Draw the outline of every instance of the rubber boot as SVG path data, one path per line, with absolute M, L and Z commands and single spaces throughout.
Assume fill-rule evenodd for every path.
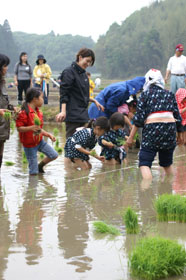
M 47 164 L 45 163 L 42 161 L 41 161 L 38 166 L 39 173 L 45 173 L 45 170 L 44 172 L 43 167 Z

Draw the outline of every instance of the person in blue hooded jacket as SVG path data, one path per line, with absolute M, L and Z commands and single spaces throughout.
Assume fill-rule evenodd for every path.
M 145 78 L 143 77 L 137 77 L 131 80 L 114 83 L 108 86 L 99 93 L 95 98 L 104 108 L 104 112 L 100 110 L 94 105 L 96 104 L 91 104 L 88 111 L 89 117 L 89 118 L 94 119 L 96 119 L 101 116 L 104 116 L 108 118 L 114 113 L 117 112 L 118 107 L 125 103 L 128 99 L 130 95 L 134 95 L 135 94 L 140 90 L 142 89 L 145 82 Z

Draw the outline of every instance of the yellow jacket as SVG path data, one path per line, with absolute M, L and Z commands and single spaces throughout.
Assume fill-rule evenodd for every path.
M 40 84 L 41 84 L 42 80 L 41 75 L 43 74 L 44 76 L 44 81 L 45 79 L 46 83 L 49 83 L 49 78 L 50 78 L 52 73 L 51 69 L 49 65 L 45 63 L 41 64 L 43 65 L 37 65 L 34 67 L 33 74 L 35 78 L 35 83 Z
M 89 80 L 89 94 L 90 98 L 91 98 L 95 97 L 93 95 L 93 91 L 95 87 L 95 83 L 90 79 Z

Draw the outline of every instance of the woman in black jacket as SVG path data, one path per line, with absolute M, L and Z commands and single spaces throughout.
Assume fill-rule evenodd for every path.
M 66 121 L 66 138 L 71 137 L 76 130 L 76 128 L 83 126 L 87 123 L 89 119 L 88 114 L 88 107 L 89 101 L 94 102 L 99 109 L 104 110 L 103 106 L 98 103 L 95 99 L 89 98 L 89 82 L 88 78 L 86 74 L 86 68 L 94 65 L 95 57 L 94 53 L 91 49 L 81 48 L 76 57 L 76 62 L 73 62 L 71 66 L 67 68 L 63 71 L 61 76 L 60 95 L 60 102 L 62 105 L 62 111 L 56 117 L 57 121 Z

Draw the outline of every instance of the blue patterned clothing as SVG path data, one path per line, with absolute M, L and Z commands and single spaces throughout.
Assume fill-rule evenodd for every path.
M 82 159 L 82 161 L 87 161 L 89 160 L 89 156 L 77 150 L 77 148 L 81 148 L 88 149 L 92 150 L 95 146 L 97 142 L 97 139 L 93 131 L 93 129 L 88 128 L 84 128 L 74 133 L 73 136 L 72 136 L 68 138 L 64 148 L 65 152 L 65 157 L 69 158 L 72 160 L 76 158 L 77 159 Z
M 142 92 L 138 102 L 136 114 L 134 115 L 133 122 L 135 126 L 139 127 L 143 127 L 142 140 L 141 147 L 153 150 L 165 150 L 174 148 L 176 145 L 176 129 L 179 133 L 182 131 L 181 124 L 181 118 L 175 97 L 173 93 L 167 90 L 161 88 L 153 84 L 148 91 Z M 156 112 L 160 111 L 167 111 L 172 112 L 176 122 L 168 123 L 159 122 L 161 123 L 155 123 L 145 124 L 146 119 L 150 114 Z
M 126 157 L 126 153 L 121 143 L 124 139 L 125 140 L 126 133 L 123 129 L 119 129 L 116 131 L 111 129 L 111 130 L 106 133 L 100 137 L 98 139 L 98 144 L 103 147 L 102 151 L 100 155 L 105 157 L 106 160 L 109 160 L 113 158 L 120 162 Z M 109 142 L 112 142 L 115 146 L 114 148 L 110 148 L 102 144 L 102 140 L 105 140 Z

